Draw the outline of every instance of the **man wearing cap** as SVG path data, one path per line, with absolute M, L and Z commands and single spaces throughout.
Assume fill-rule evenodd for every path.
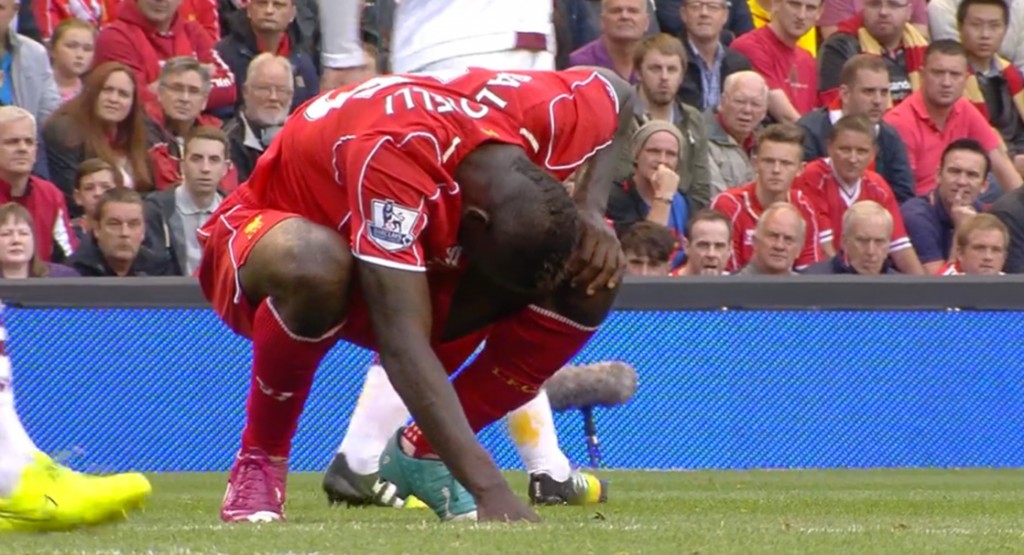
M 684 234 L 689 215 L 687 200 L 678 187 L 680 178 L 676 171 L 679 160 L 679 151 L 684 140 L 678 128 L 670 122 L 655 120 L 642 125 L 634 134 L 631 143 L 631 151 L 635 169 L 632 175 L 613 188 L 609 198 L 606 216 L 614 223 L 617 233 L 621 236 L 636 222 L 647 221 L 663 225 L 673 232 L 678 246 L 682 244 L 681 238 Z M 672 256 L 672 268 L 679 266 L 685 259 L 684 254 L 678 247 Z

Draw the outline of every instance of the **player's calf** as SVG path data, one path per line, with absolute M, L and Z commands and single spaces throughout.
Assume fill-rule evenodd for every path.
M 287 463 L 293 437 L 319 365 L 338 338 L 338 326 L 344 317 L 353 262 L 351 254 L 342 238 L 331 230 L 299 218 L 290 218 L 279 223 L 259 240 L 240 272 L 242 288 L 252 303 L 257 305 L 252 324 L 253 368 L 241 449 L 233 467 L 221 509 L 221 519 L 227 522 L 262 522 L 283 520 Z

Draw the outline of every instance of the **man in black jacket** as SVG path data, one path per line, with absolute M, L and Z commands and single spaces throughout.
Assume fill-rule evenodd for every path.
M 844 215 L 841 249 L 834 257 L 809 267 L 802 273 L 809 274 L 846 274 L 869 275 L 892 274 L 897 273 L 888 257 L 893 225 L 892 216 L 883 206 L 873 201 L 860 201 L 853 204 Z
M 689 60 L 685 70 L 685 77 L 678 93 L 679 99 L 701 111 L 716 107 L 719 103 L 725 78 L 732 73 L 751 69 L 750 63 L 744 55 L 726 46 L 722 41 L 722 34 L 728 18 L 729 4 L 726 0 L 685 0 L 679 8 L 685 27 L 681 40 L 688 50 Z M 744 0 L 738 0 L 738 3 L 746 4 Z
M 843 66 L 840 89 L 839 106 L 828 106 L 816 109 L 801 117 L 797 122 L 805 129 L 804 160 L 809 161 L 828 156 L 827 141 L 834 123 L 844 115 L 866 115 L 875 123 L 877 152 L 874 170 L 884 178 L 900 203 L 914 197 L 916 188 L 905 145 L 896 130 L 881 119 L 888 107 L 890 95 L 888 70 L 884 61 L 876 55 L 860 54 L 852 58 Z
M 96 220 L 91 233 L 66 262 L 83 276 L 94 277 L 129 277 L 175 275 L 173 265 L 166 252 L 151 250 L 142 246 L 145 233 L 143 201 L 140 195 L 132 189 L 118 187 L 104 192 L 96 209 Z
M 254 58 L 248 69 L 248 77 L 242 91 L 243 105 L 234 118 L 223 127 L 230 142 L 229 156 L 237 171 L 239 183 L 247 180 L 258 159 L 287 119 L 292 96 L 294 92 L 290 78 L 292 67 L 287 58 L 265 53 Z
M 260 53 L 269 53 L 285 57 L 291 62 L 293 86 L 291 105 L 292 110 L 319 93 L 319 78 L 311 55 L 304 50 L 295 26 L 296 8 L 294 0 L 254 0 L 242 11 L 232 14 L 229 28 L 231 32 L 217 43 L 216 50 L 235 75 L 235 81 L 238 88 L 238 99 L 242 98 L 249 65 Z

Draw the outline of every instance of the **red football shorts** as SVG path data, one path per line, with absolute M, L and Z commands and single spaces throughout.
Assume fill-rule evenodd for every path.
M 239 271 L 246 261 L 253 248 L 264 235 L 280 222 L 299 215 L 281 211 L 249 207 L 242 204 L 237 204 L 216 211 L 198 232 L 203 251 L 198 276 L 201 289 L 215 311 L 232 330 L 247 338 L 251 338 L 252 323 L 256 307 L 251 305 L 241 289 Z
M 197 272 L 201 289 L 215 311 L 233 331 L 247 338 L 251 338 L 252 326 L 256 308 L 248 300 L 241 288 L 239 270 L 245 264 L 252 249 L 264 235 L 280 222 L 301 215 L 271 209 L 257 208 L 238 203 L 231 206 L 222 205 L 199 230 L 199 239 L 203 249 L 202 260 Z M 379 350 L 373 332 L 369 309 L 362 295 L 358 293 L 358 279 L 354 279 L 349 305 L 340 333 L 343 340 L 375 351 Z M 430 275 L 431 304 L 434 316 L 434 333 L 439 334 L 446 320 L 459 276 L 455 271 Z M 435 346 L 435 351 L 448 371 L 453 372 L 470 356 L 486 336 L 486 330 L 480 330 L 458 340 Z

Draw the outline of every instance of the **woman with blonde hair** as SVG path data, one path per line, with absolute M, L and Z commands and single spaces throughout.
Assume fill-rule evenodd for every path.
M 0 205 L 0 278 L 9 279 L 44 277 L 72 277 L 80 275 L 73 269 L 64 265 L 43 262 L 37 254 L 33 220 L 26 208 L 14 201 Z
M 60 22 L 56 27 L 49 47 L 54 77 L 62 102 L 67 102 L 79 94 L 82 89 L 82 76 L 88 71 L 94 57 L 97 29 L 89 22 L 74 18 L 70 18 Z

